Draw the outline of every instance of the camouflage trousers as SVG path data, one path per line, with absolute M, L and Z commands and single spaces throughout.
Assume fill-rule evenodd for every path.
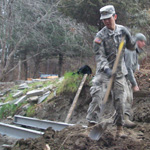
M 92 97 L 92 100 L 90 104 L 88 109 L 86 118 L 89 122 L 93 122 L 97 123 L 102 121 L 103 115 L 104 111 L 101 111 L 105 109 L 106 110 L 111 109 L 106 105 L 105 107 L 107 108 L 102 108 L 102 102 L 104 98 L 109 80 L 106 74 L 102 73 L 101 74 L 97 74 L 93 79 L 92 82 L 92 86 L 90 90 L 90 93 Z M 127 99 L 128 95 L 129 97 L 129 87 L 127 81 L 125 77 L 123 77 L 118 79 L 116 78 L 115 80 L 112 87 L 110 100 L 108 100 L 108 102 L 112 101 L 112 106 L 113 108 L 116 112 L 114 118 L 114 124 L 119 125 L 123 125 L 124 116 L 124 112 L 125 113 L 129 114 L 130 112 L 131 105 Z M 128 90 L 128 94 L 127 95 L 126 90 Z M 128 100 L 132 100 L 129 98 L 128 98 Z M 127 103 L 128 101 L 128 105 Z M 112 116 L 112 113 L 111 114 Z
M 124 87 L 126 88 L 125 90 L 126 92 L 125 93 L 124 104 L 123 102 L 124 106 L 124 114 L 127 114 L 130 118 L 132 121 L 133 117 L 133 112 L 132 108 L 133 102 L 133 93 L 132 86 L 129 80 L 127 80 L 126 84 L 128 84 Z

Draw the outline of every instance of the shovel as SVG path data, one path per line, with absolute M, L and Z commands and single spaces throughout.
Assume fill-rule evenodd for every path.
M 89 137 L 93 140 L 99 140 L 101 137 L 103 133 L 104 133 L 108 126 L 109 125 L 113 123 L 113 118 L 115 114 L 115 112 L 110 118 L 106 119 L 103 121 L 94 126 L 93 127 L 89 134 Z M 112 86 L 115 76 L 115 75 L 118 65 L 121 54 L 124 44 L 124 37 L 123 37 L 120 43 L 117 55 L 112 71 L 112 75 L 109 81 L 106 93 L 105 94 L 104 99 L 102 103 L 102 108 L 104 109 L 103 105 L 104 106 L 107 103 L 108 99 Z M 101 115 L 103 111 L 104 110 L 102 110 Z

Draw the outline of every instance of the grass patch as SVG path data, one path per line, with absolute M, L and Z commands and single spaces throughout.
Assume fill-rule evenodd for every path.
M 77 74 L 73 74 L 73 72 L 68 72 L 64 74 L 64 79 L 59 85 L 57 90 L 57 94 L 60 94 L 66 92 L 72 92 L 72 93 L 77 91 L 78 88 L 83 77 L 83 75 Z
M 26 116 L 29 117 L 33 117 L 35 113 L 35 108 L 36 106 L 35 105 L 31 105 L 31 107 L 30 105 L 26 112 Z
M 8 117 L 9 116 L 13 116 L 17 110 L 20 106 L 21 105 L 7 104 L 5 105 L 3 105 L 0 109 L 0 119 L 3 119 Z
M 6 98 L 5 97 L 5 102 L 11 101 L 13 98 L 13 94 L 11 93 L 10 92 Z
M 41 88 L 46 87 L 54 82 L 55 81 L 51 81 L 47 80 L 48 81 L 44 81 L 34 82 L 30 84 L 29 83 L 30 90 L 32 90 L 39 86 L 41 86 Z

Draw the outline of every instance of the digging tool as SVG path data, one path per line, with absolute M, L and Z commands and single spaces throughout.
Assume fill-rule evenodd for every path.
M 123 37 L 120 43 L 117 55 L 112 71 L 112 75 L 109 81 L 106 93 L 105 94 L 104 99 L 102 103 L 102 109 L 104 109 L 104 105 L 107 103 L 108 99 L 112 86 L 115 76 L 115 75 L 118 65 L 121 54 L 124 44 L 124 37 Z M 93 127 L 91 131 L 90 132 L 89 137 L 94 140 L 99 140 L 106 129 L 107 129 L 108 125 L 112 124 L 113 122 L 113 118 L 115 114 L 114 112 L 114 115 L 108 119 L 106 119 L 103 121 L 94 126 Z M 103 111 L 104 110 L 102 110 L 101 115 Z
M 84 74 L 84 75 L 79 87 L 74 99 L 72 104 L 69 110 L 68 114 L 66 118 L 65 123 L 68 123 L 69 122 L 74 109 L 78 100 L 79 95 L 85 82 L 88 75 L 89 74 Z

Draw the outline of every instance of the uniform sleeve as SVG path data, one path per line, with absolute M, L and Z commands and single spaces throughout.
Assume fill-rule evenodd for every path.
M 102 39 L 99 43 L 94 39 L 93 45 L 93 49 L 96 57 L 96 59 L 98 70 L 102 70 L 108 68 L 109 68 L 109 64 L 104 50 L 104 45 Z
M 135 38 L 132 36 L 131 35 L 127 28 L 123 27 L 126 32 L 126 48 L 132 51 L 135 50 L 136 42 Z
M 136 86 L 137 84 L 136 80 L 134 76 L 133 70 L 131 68 L 127 68 L 128 72 L 128 75 L 127 75 L 130 82 L 131 82 L 132 86 Z

